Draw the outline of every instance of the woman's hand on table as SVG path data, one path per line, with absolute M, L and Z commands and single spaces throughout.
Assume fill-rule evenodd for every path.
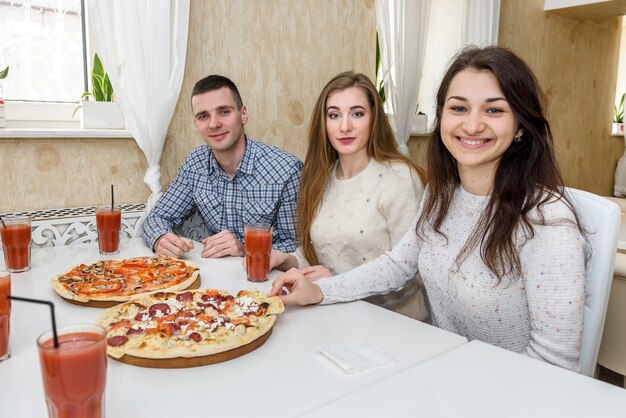
M 284 274 L 277 277 L 272 284 L 272 289 L 268 292 L 268 296 L 278 296 L 285 305 L 303 305 L 316 304 L 322 301 L 324 296 L 319 286 L 310 282 L 297 268 L 292 268 Z M 288 293 L 283 290 L 283 287 L 287 289 Z
M 157 255 L 165 255 L 177 258 L 190 251 L 194 248 L 193 241 L 187 238 L 181 237 L 173 233 L 167 233 L 157 239 L 154 250 Z
M 309 281 L 314 282 L 322 278 L 329 277 L 333 275 L 328 268 L 322 265 L 317 265 L 315 266 L 311 266 L 300 269 L 300 271 Z
M 243 257 L 245 254 L 243 244 L 228 230 L 224 230 L 214 235 L 206 238 L 202 240 L 204 247 L 201 254 L 201 257 L 206 258 L 219 258 L 227 256 L 239 256 Z

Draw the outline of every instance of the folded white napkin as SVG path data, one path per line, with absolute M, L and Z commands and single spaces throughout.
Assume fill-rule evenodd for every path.
M 353 343 L 353 344 L 337 346 L 321 346 L 317 349 L 334 362 L 347 373 L 353 373 L 384 365 L 396 361 L 393 357 L 376 347 L 365 343 Z

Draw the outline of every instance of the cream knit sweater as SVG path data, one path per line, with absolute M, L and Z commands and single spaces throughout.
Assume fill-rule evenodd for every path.
M 382 294 L 399 288 L 419 270 L 425 285 L 435 325 L 466 337 L 470 340 L 476 339 L 555 364 L 571 370 L 578 370 L 583 321 L 585 274 L 584 258 L 585 240 L 573 222 L 573 214 L 562 201 L 552 201 L 541 208 L 547 225 L 534 225 L 535 236 L 526 238 L 520 231 L 515 238 L 522 269 L 520 277 L 504 277 L 500 283 L 482 261 L 478 249 L 474 249 L 460 266 L 455 266 L 455 259 L 474 228 L 490 197 L 470 195 L 459 186 L 452 200 L 448 215 L 441 228 L 447 239 L 427 229 L 425 241 L 420 240 L 415 233 L 415 220 L 401 240 L 393 249 L 377 259 L 341 275 L 316 281 L 324 293 L 324 304 L 363 298 L 375 294 Z M 536 219 L 538 215 L 536 208 L 531 215 Z
M 352 178 L 339 181 L 336 176 L 337 163 L 334 167 L 326 185 L 320 208 L 311 226 L 311 237 L 319 262 L 326 267 L 334 274 L 341 274 L 377 257 L 393 247 L 401 238 L 417 212 L 423 192 L 423 186 L 418 176 L 406 164 L 393 162 L 383 163 L 371 159 L 365 169 Z M 398 292 L 383 298 L 377 298 L 375 303 L 391 308 L 406 301 L 404 292 Z M 309 265 L 299 248 L 295 254 L 301 268 Z M 413 286 L 412 293 L 417 290 Z

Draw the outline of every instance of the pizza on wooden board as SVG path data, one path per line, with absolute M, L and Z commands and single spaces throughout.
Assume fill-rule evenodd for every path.
M 185 289 L 192 285 L 199 277 L 199 268 L 195 264 L 170 257 L 154 255 L 155 256 L 139 257 L 120 260 L 100 260 L 91 264 L 80 264 L 73 267 L 68 271 L 51 280 L 52 287 L 60 296 L 71 301 L 86 302 L 93 301 L 124 302 L 147 293 L 162 291 L 176 291 Z
M 107 353 L 114 358 L 120 358 L 126 355 L 147 359 L 167 359 L 209 356 L 247 345 L 270 331 L 278 314 L 284 312 L 284 306 L 279 297 L 266 297 L 264 293 L 257 290 L 241 290 L 236 297 L 225 291 L 214 289 L 200 289 L 180 292 L 160 292 L 108 308 L 97 322 L 107 330 Z

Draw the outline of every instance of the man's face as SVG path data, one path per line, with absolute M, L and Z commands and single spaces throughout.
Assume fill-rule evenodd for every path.
M 192 107 L 195 124 L 205 143 L 210 146 L 216 155 L 234 153 L 238 150 L 245 150 L 244 127 L 248 117 L 247 110 L 245 106 L 237 110 L 237 105 L 231 92 L 227 87 L 192 96 Z

